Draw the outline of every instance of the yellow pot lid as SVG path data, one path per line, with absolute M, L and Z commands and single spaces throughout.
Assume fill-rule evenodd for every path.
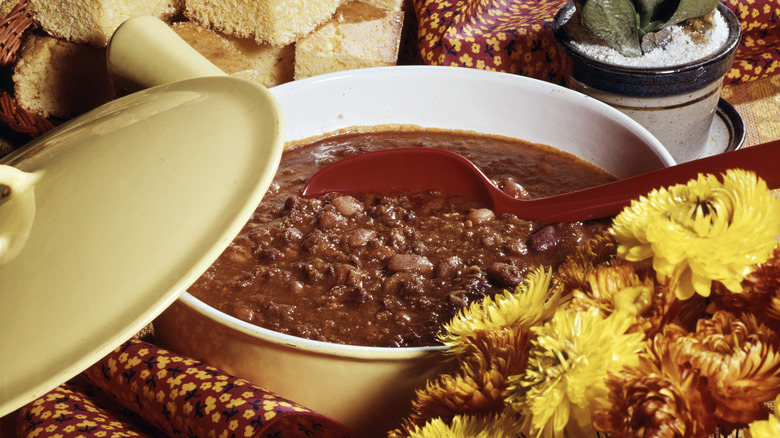
M 0 162 L 0 270 L 0 417 L 24 405 L 74 377 L 144 327 L 205 271 L 240 231 L 269 187 L 281 156 L 283 137 L 282 114 L 274 97 L 264 88 L 247 81 L 222 76 L 192 79 L 156 87 L 124 97 L 79 117 L 36 140 Z

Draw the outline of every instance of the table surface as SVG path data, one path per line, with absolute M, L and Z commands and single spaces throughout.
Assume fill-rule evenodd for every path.
M 746 135 L 744 145 L 746 147 L 774 140 L 780 139 L 780 76 L 775 75 L 742 84 L 726 86 L 722 92 L 722 97 L 736 108 L 744 120 L 746 127 Z

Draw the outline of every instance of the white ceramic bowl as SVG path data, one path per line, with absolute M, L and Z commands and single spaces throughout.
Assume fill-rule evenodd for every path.
M 398 124 L 466 130 L 507 136 L 552 146 L 580 156 L 621 178 L 672 164 L 672 157 L 651 134 L 630 118 L 603 103 L 556 85 L 515 75 L 451 67 L 401 66 L 335 73 L 289 83 L 271 89 L 282 107 L 287 141 L 299 140 L 350 127 Z M 381 436 L 407 413 L 414 390 L 442 368 L 441 348 L 380 348 L 337 345 L 307 340 L 280 334 L 246 323 L 214 309 L 186 293 L 156 320 L 156 331 L 162 345 L 209 363 L 349 425 L 360 437 Z

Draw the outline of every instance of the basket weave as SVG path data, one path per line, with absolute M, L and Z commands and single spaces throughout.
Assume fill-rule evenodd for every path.
M 12 10 L 0 19 L 0 70 L 12 67 L 17 60 L 19 51 L 25 31 L 32 27 L 33 19 L 27 0 L 21 0 Z M 54 124 L 49 120 L 31 113 L 21 108 L 12 95 L 6 90 L 1 90 L 0 95 L 0 122 L 4 123 L 13 131 L 25 134 L 32 138 L 36 137 L 53 128 Z

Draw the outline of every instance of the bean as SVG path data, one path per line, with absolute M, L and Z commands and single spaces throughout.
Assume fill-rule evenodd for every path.
M 503 191 L 509 195 L 516 198 L 521 199 L 528 199 L 531 197 L 528 191 L 520 184 L 512 180 L 508 179 L 503 183 Z
M 528 237 L 527 242 L 528 249 L 538 252 L 542 252 L 550 250 L 559 244 L 563 238 L 563 234 L 565 231 L 559 224 L 545 225 Z
M 363 210 L 363 206 L 358 200 L 351 196 L 339 196 L 334 199 L 333 202 L 334 207 L 344 216 L 348 217 L 360 212 Z
M 467 220 L 471 221 L 473 225 L 480 225 L 488 222 L 492 220 L 496 217 L 494 212 L 487 208 L 480 208 L 478 209 L 474 209 L 469 212 L 466 217 Z
M 494 262 L 487 268 L 488 279 L 499 287 L 504 287 L 506 288 L 518 286 L 522 280 L 523 270 L 512 264 L 500 262 Z
M 346 224 L 346 219 L 342 215 L 335 211 L 328 210 L 321 213 L 318 218 L 318 223 L 321 228 L 326 229 L 343 228 Z
M 441 260 L 436 264 L 435 273 L 435 277 L 443 279 L 452 279 L 457 275 L 459 270 L 462 263 L 459 257 L 453 256 Z
M 433 265 L 426 257 L 415 254 L 395 254 L 388 260 L 388 269 L 393 272 L 406 271 L 422 274 L 427 274 L 431 273 L 433 269 Z
M 366 245 L 374 236 L 376 232 L 363 228 L 359 228 L 352 231 L 347 235 L 346 240 L 347 244 L 351 247 L 361 247 Z

